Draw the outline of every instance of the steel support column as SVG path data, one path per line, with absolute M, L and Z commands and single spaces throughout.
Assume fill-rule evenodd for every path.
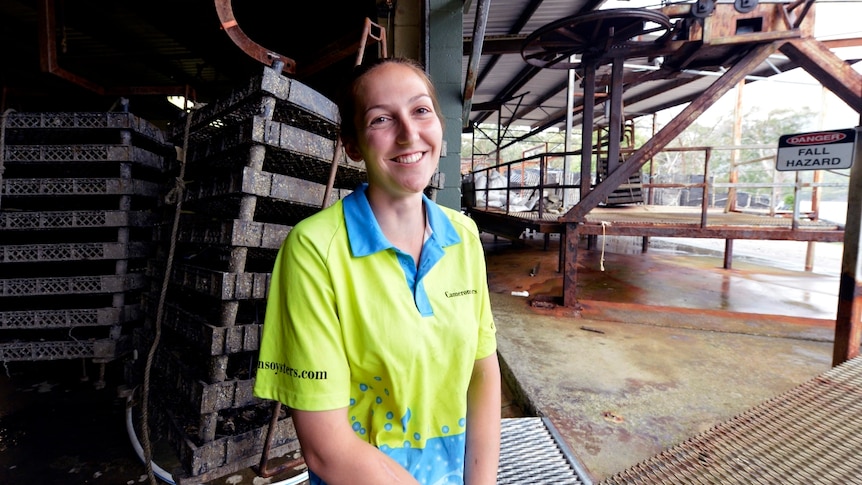
M 623 113 L 623 94 L 624 88 L 623 81 L 624 65 L 625 59 L 617 55 L 612 62 L 610 106 L 608 120 L 609 125 L 608 130 L 608 135 L 607 170 L 608 174 L 617 170 L 621 164 L 620 159 L 620 142 L 622 133 Z
M 833 354 L 833 367 L 859 355 L 860 345 L 860 334 L 862 334 L 862 258 L 860 240 L 862 236 L 862 126 L 856 128 L 856 135 L 855 153 L 848 190 L 848 203 L 844 238 L 843 255 Z
M 472 107 L 472 101 L 475 91 L 477 83 L 479 64 L 481 58 L 484 41 L 485 32 L 490 8 L 490 0 L 479 0 L 474 23 L 472 48 L 469 59 L 467 72 L 464 85 L 462 119 L 462 128 L 469 128 L 470 122 L 470 114 Z M 464 8 L 469 8 L 466 4 Z
M 582 132 L 581 155 L 580 184 L 580 196 L 579 200 L 583 200 L 591 190 L 592 178 L 592 166 L 593 132 L 595 101 L 595 87 L 596 65 L 592 63 L 588 63 L 584 65 L 584 74 L 582 83 L 584 92 L 582 108 Z
M 733 245 L 734 239 L 726 239 L 725 244 L 723 264 L 723 269 L 732 269 L 733 251 Z
M 566 307 L 572 307 L 576 305 L 577 301 L 577 265 L 579 236 L 577 223 L 566 223 L 564 233 L 561 238 L 561 249 L 564 253 L 561 258 L 564 260 L 563 269 L 563 305 Z

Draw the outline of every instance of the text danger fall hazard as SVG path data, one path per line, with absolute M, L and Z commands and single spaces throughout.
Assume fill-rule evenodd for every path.
M 779 139 L 779 146 L 776 161 L 776 169 L 780 171 L 834 169 L 846 169 L 851 167 L 853 162 L 856 133 L 855 129 L 842 129 L 829 131 L 783 135 Z

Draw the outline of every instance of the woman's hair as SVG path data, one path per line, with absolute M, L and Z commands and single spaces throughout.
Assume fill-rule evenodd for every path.
M 400 57 L 379 58 L 368 63 L 356 66 L 353 70 L 336 100 L 341 121 L 340 132 L 341 139 L 345 143 L 357 141 L 358 136 L 356 122 L 356 100 L 358 95 L 357 88 L 361 79 L 366 75 L 382 65 L 393 63 L 405 66 L 413 70 L 425 83 L 431 98 L 433 107 L 442 125 L 444 126 L 444 119 L 440 107 L 436 90 L 433 83 L 421 64 L 412 59 Z

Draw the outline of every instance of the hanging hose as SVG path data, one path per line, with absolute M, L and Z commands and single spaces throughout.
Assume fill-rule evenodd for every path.
M 126 414 L 126 427 L 129 438 L 138 457 L 143 464 L 147 462 L 144 451 L 139 441 L 133 425 L 132 399 L 131 394 L 127 397 Z M 173 479 L 172 475 L 160 467 L 155 463 L 151 462 L 155 477 L 170 485 L 175 485 L 176 483 Z M 271 485 L 294 485 L 308 480 L 308 472 L 304 471 L 298 475 L 291 477 L 279 482 L 268 484 Z
M 132 399 L 131 394 L 127 397 L 126 410 L 126 428 L 128 436 L 139 459 L 145 464 L 149 463 L 153 471 L 155 477 L 171 485 L 175 485 L 172 475 L 147 458 L 135 432 L 132 417 Z

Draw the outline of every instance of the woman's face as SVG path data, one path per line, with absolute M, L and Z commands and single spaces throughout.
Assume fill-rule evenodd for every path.
M 442 125 L 434 108 L 429 90 L 422 77 L 407 66 L 392 63 L 381 65 L 363 76 L 357 87 L 356 108 L 357 143 L 345 146 L 352 159 L 365 159 L 370 188 L 381 189 L 394 198 L 422 192 L 427 186 L 438 165 L 442 143 Z

